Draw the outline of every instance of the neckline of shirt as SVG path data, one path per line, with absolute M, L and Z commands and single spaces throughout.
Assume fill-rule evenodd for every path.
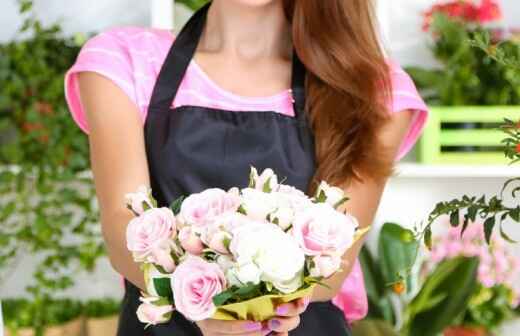
M 291 100 L 292 89 L 286 89 L 281 92 L 272 95 L 266 96 L 246 96 L 237 94 L 223 88 L 212 79 L 196 61 L 192 58 L 190 62 L 189 67 L 193 68 L 202 79 L 213 89 L 220 94 L 228 98 L 239 102 L 245 104 L 258 104 L 269 103 L 287 100 Z M 169 38 L 173 41 L 175 37 L 175 35 L 171 30 L 167 29 L 158 29 L 168 33 Z

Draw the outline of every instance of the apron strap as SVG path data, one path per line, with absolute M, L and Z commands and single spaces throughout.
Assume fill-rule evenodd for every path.
M 194 13 L 178 34 L 173 43 L 161 68 L 153 90 L 149 108 L 150 113 L 158 113 L 169 110 L 172 102 L 175 97 L 187 69 L 195 52 L 204 29 L 208 10 L 211 4 L 210 1 Z M 305 67 L 299 59 L 295 51 L 293 51 L 292 68 L 292 77 L 291 84 L 294 103 L 295 118 L 304 119 L 305 97 Z

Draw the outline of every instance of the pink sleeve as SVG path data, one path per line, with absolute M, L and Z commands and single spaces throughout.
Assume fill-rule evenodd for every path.
M 401 67 L 397 62 L 391 60 L 389 63 L 391 71 L 392 91 L 392 103 L 390 107 L 391 113 L 398 113 L 402 111 L 409 110 L 413 111 L 413 117 L 412 122 L 402 143 L 399 151 L 396 160 L 402 159 L 412 148 L 418 139 L 428 119 L 429 111 L 427 106 L 419 94 L 414 83 L 411 78 Z
M 125 42 L 118 33 L 125 28 L 111 28 L 92 37 L 84 44 L 79 53 L 74 64 L 68 70 L 65 75 L 64 82 L 65 95 L 69 110 L 75 122 L 85 133 L 89 132 L 87 121 L 80 99 L 77 76 L 79 72 L 86 71 L 91 71 L 102 75 L 113 81 L 131 100 L 137 104 L 136 90 L 135 85 L 132 66 L 132 61 Z M 145 116 L 141 115 L 143 122 Z

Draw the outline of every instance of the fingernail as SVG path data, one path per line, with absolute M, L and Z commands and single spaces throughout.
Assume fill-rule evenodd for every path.
M 286 305 L 281 305 L 276 308 L 276 313 L 279 315 L 284 315 L 288 313 L 289 307 Z
M 279 328 L 281 326 L 281 322 L 279 320 L 275 319 L 268 321 L 268 325 L 271 330 L 275 330 Z
M 249 331 L 257 331 L 262 329 L 262 324 L 259 322 L 249 322 L 245 325 L 245 329 Z

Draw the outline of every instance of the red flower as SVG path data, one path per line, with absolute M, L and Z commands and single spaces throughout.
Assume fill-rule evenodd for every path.
M 441 13 L 453 18 L 457 18 L 466 22 L 482 24 L 498 20 L 502 18 L 502 14 L 499 6 L 495 0 L 482 0 L 479 6 L 471 0 L 455 0 L 452 1 L 434 5 L 432 8 L 423 14 L 424 18 L 422 30 L 428 31 L 432 22 L 434 14 Z
M 520 154 L 520 143 L 516 145 L 516 152 Z
M 478 10 L 477 18 L 477 22 L 482 23 L 480 24 L 496 21 L 502 19 L 502 13 L 500 7 L 496 1 L 492 0 L 482 0 L 481 4 Z

